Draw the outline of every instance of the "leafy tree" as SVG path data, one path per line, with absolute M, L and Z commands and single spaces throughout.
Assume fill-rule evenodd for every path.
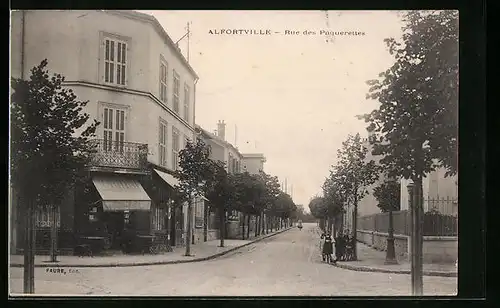
M 326 202 L 325 202 L 323 197 L 316 196 L 310 200 L 309 205 L 308 204 L 311 213 L 314 217 L 320 220 L 320 227 L 321 229 L 325 229 L 327 227 L 323 224 L 325 223 L 328 216 L 328 208 Z
M 258 204 L 261 204 L 266 191 L 265 185 L 260 179 L 257 175 L 253 175 L 247 172 L 235 174 L 236 188 L 236 192 L 238 201 L 236 204 L 238 205 L 239 209 L 244 215 L 243 219 L 247 218 L 247 239 L 249 236 L 249 227 L 250 215 L 256 215 L 258 211 Z M 245 238 L 244 229 L 245 220 L 243 222 L 243 232 L 242 237 Z
M 379 169 L 373 160 L 366 162 L 366 155 L 368 150 L 358 132 L 355 136 L 349 135 L 347 139 L 342 143 L 342 147 L 338 151 L 338 165 L 334 166 L 331 171 L 331 180 L 335 183 L 335 187 L 339 189 L 338 194 L 344 196 L 346 201 L 354 206 L 353 217 L 353 237 L 356 238 L 358 202 L 368 193 L 367 188 L 377 180 L 379 176 Z M 357 250 L 355 247 L 354 252 L 354 260 L 357 260 Z
M 190 252 L 192 232 L 192 214 L 193 198 L 202 196 L 207 189 L 206 187 L 206 183 L 214 178 L 214 172 L 215 172 L 212 160 L 209 158 L 210 154 L 210 150 L 201 138 L 197 138 L 195 142 L 188 141 L 185 148 L 179 152 L 179 164 L 180 170 L 176 171 L 174 175 L 179 181 L 179 183 L 176 187 L 178 199 L 182 201 L 187 199 L 188 205 L 188 213 L 187 211 L 188 221 L 186 239 L 186 250 L 185 255 L 190 257 Z
M 282 222 L 291 216 L 292 214 L 297 208 L 290 195 L 286 194 L 288 193 L 281 192 L 275 202 L 275 210 L 277 217 L 281 218 Z
M 296 206 L 296 210 L 292 213 L 295 215 L 291 218 L 294 220 L 301 220 L 304 222 L 315 222 L 315 218 L 312 214 L 305 211 L 304 205 L 298 204 Z
M 433 12 L 411 11 L 405 14 L 403 32 L 403 41 L 399 42 L 393 38 L 385 39 L 390 52 L 395 58 L 395 62 L 389 69 L 379 74 L 380 80 L 371 80 L 367 82 L 371 87 L 367 98 L 377 100 L 380 104 L 379 108 L 359 117 L 369 124 L 368 129 L 374 136 L 371 140 L 374 155 L 384 156 L 380 161 L 390 177 L 401 177 L 412 180 L 421 192 L 423 176 L 439 167 L 445 167 L 448 175 L 457 174 L 458 112 L 458 11 L 445 11 Z
M 377 205 L 382 212 L 399 211 L 400 209 L 400 200 L 401 186 L 400 182 L 394 179 L 390 179 L 383 182 L 374 188 L 373 196 L 377 199 L 378 203 Z
M 281 186 L 278 177 L 270 175 L 262 171 L 261 171 L 259 175 L 265 187 L 265 193 L 261 197 L 260 202 L 263 203 L 259 205 L 261 212 L 261 220 L 266 212 L 270 216 L 272 213 L 272 207 L 281 191 Z M 268 221 L 267 226 L 270 226 L 269 220 L 271 217 L 267 217 Z M 261 222 L 262 228 L 265 225 Z M 269 230 L 265 230 L 266 232 Z
M 24 293 L 34 293 L 34 217 L 33 212 L 37 207 L 50 208 L 54 214 L 63 201 L 65 193 L 84 177 L 84 168 L 89 161 L 94 149 L 90 139 L 94 135 L 98 122 L 86 125 L 90 116 L 82 111 L 88 101 L 79 101 L 71 89 L 63 87 L 64 77 L 59 74 L 54 74 L 51 78 L 47 69 L 48 62 L 45 58 L 38 66 L 31 69 L 31 74 L 28 80 L 17 79 L 13 78 L 11 82 L 12 89 L 11 102 L 11 181 L 13 187 L 21 197 L 24 206 L 28 236 L 24 249 L 25 266 L 24 279 Z M 55 244 L 56 226 L 53 220 L 52 241 Z M 55 261 L 55 245 L 51 246 L 52 261 Z
M 345 197 L 341 192 L 341 188 L 338 183 L 333 180 L 334 176 L 326 179 L 323 185 L 323 191 L 324 201 L 326 205 L 327 211 L 327 215 L 329 222 L 328 229 L 332 230 L 334 237 L 336 233 L 335 231 L 340 227 L 337 225 L 337 221 L 340 215 L 344 213 L 344 205 L 347 201 Z M 335 223 L 335 229 L 332 229 L 332 224 Z
M 237 201 L 235 180 L 232 175 L 228 175 L 224 167 L 224 163 L 219 161 L 212 163 L 213 173 L 213 178 L 208 181 L 207 184 L 206 197 L 210 200 L 210 204 L 217 210 L 219 218 L 220 247 L 224 247 L 224 240 L 226 236 L 225 231 L 225 218 L 227 213 Z
M 447 170 L 446 176 L 457 174 L 458 115 L 458 11 L 411 11 L 404 14 L 404 21 L 402 43 L 391 37 L 385 40 L 391 54 L 395 59 L 395 63 L 384 72 L 379 74 L 380 79 L 366 82 L 371 86 L 366 98 L 376 100 L 380 103 L 379 108 L 361 117 L 370 125 L 366 128 L 374 134 L 370 141 L 373 145 L 373 154 L 385 156 L 379 161 L 390 177 L 412 179 L 415 185 L 415 194 L 422 197 L 422 187 L 423 177 L 440 166 Z M 421 197 L 420 202 L 415 205 L 420 217 L 422 210 Z M 421 243 L 421 239 L 413 242 Z

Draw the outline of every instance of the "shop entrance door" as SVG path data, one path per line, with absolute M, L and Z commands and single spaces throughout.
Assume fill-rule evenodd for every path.
M 124 234 L 125 224 L 125 219 L 124 212 L 104 212 L 104 221 L 107 226 L 107 232 L 111 239 L 111 245 L 110 249 L 117 250 L 121 249 L 122 238 Z

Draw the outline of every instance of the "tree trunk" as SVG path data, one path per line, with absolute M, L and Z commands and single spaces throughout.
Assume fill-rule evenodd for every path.
M 259 215 L 255 215 L 255 236 L 256 238 L 259 234 L 259 227 L 260 227 L 259 223 L 260 213 Z
M 191 196 L 188 201 L 187 218 L 186 237 L 185 243 L 186 245 L 185 256 L 190 256 L 191 243 L 192 233 L 192 205 L 193 201 Z
M 170 234 L 170 243 L 171 247 L 175 247 L 176 243 L 176 226 L 175 222 L 176 214 L 175 208 L 173 204 L 171 204 L 170 207 L 169 217 L 168 222 L 169 220 Z
M 250 237 L 250 222 L 251 216 L 249 213 L 247 216 L 247 234 L 246 236 L 248 240 Z
M 35 245 L 36 237 L 34 208 L 35 202 L 29 197 L 25 199 L 26 203 L 24 203 L 26 214 L 25 220 L 26 224 L 26 228 L 24 248 L 24 268 L 23 285 L 25 294 L 34 294 L 34 275 L 35 255 L 36 243 Z
M 242 225 L 241 228 L 242 238 L 244 241 L 245 237 L 245 216 L 243 213 L 241 217 L 242 221 Z
M 354 209 L 353 214 L 353 242 L 354 240 L 353 246 L 354 244 L 353 251 L 353 260 L 356 261 L 357 261 L 357 210 L 358 212 L 357 203 L 357 198 L 355 197 Z
M 210 210 L 209 212 L 209 207 L 205 200 L 204 205 L 204 214 L 203 230 L 204 242 L 207 242 L 208 240 L 208 225 Z
M 57 206 L 51 206 L 50 208 L 51 220 L 51 237 L 50 254 L 50 258 L 51 262 L 57 262 L 57 223 L 58 219 L 57 214 Z
M 224 240 L 226 235 L 225 232 L 225 211 L 223 208 L 219 208 L 218 210 L 219 216 L 219 233 L 220 243 L 220 247 L 224 247 Z
M 266 217 L 265 213 L 262 213 L 261 216 L 261 227 L 262 235 L 265 235 L 267 230 L 266 229 L 267 225 L 266 224 Z
M 414 180 L 413 199 L 411 203 L 412 207 L 411 209 L 412 223 L 412 238 L 411 242 L 412 248 L 411 272 L 412 290 L 412 294 L 416 296 L 422 295 L 423 291 L 423 234 L 422 230 L 423 224 L 422 190 L 422 177 L 418 177 Z

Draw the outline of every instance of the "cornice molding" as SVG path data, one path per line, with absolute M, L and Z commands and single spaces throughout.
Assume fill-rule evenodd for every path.
M 147 97 L 154 101 L 158 105 L 168 112 L 176 119 L 186 126 L 190 131 L 195 132 L 195 128 L 185 121 L 181 116 L 176 113 L 163 103 L 154 95 L 150 92 L 143 91 L 125 88 L 109 86 L 109 85 L 98 84 L 85 81 L 66 81 L 62 83 L 65 86 L 81 86 L 88 87 L 105 90 L 122 93 Z

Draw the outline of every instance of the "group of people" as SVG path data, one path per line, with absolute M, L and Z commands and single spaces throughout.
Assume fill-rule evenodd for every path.
M 350 256 L 352 248 L 352 239 L 348 235 L 344 234 L 345 235 L 339 234 L 335 241 L 335 258 L 333 258 L 333 238 L 329 232 L 323 232 L 320 237 L 321 241 L 322 255 L 322 261 L 329 263 L 335 263 L 339 260 L 345 261 L 350 259 Z

